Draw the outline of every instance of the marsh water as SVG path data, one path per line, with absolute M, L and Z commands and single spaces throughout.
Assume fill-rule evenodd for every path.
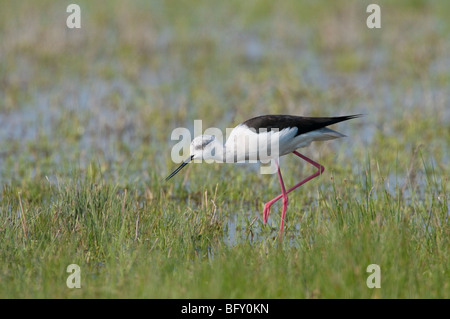
M 392 21 L 380 30 L 370 30 L 360 24 L 359 11 L 347 3 L 348 15 L 344 19 L 342 12 L 328 13 L 323 21 L 314 20 L 304 24 L 288 15 L 292 24 L 285 23 L 279 11 L 268 13 L 269 20 L 257 20 L 254 25 L 244 23 L 228 24 L 221 19 L 204 19 L 206 12 L 200 11 L 198 19 L 165 25 L 148 26 L 148 30 L 139 30 L 139 20 L 126 25 L 127 15 L 115 12 L 118 16 L 104 25 L 97 22 L 96 29 L 60 30 L 55 8 L 48 23 L 32 19 L 2 26 L 2 45 L 0 120 L 0 180 L 2 185 L 35 178 L 53 180 L 77 169 L 84 171 L 91 165 L 98 165 L 104 177 L 116 183 L 151 185 L 151 174 L 164 178 L 171 169 L 170 152 L 175 142 L 170 139 L 172 130 L 178 127 L 187 127 L 193 135 L 193 120 L 204 120 L 204 127 L 230 128 L 253 116 L 270 113 L 323 116 L 363 113 L 365 117 L 339 126 L 338 130 L 349 136 L 340 141 L 312 147 L 312 155 L 322 154 L 329 147 L 325 156 L 339 156 L 339 162 L 350 163 L 356 176 L 365 170 L 361 165 L 361 153 L 367 158 L 376 158 L 378 154 L 371 153 L 371 146 L 391 139 L 393 161 L 384 180 L 386 188 L 393 196 L 402 187 L 407 195 L 413 174 L 416 191 L 428 184 L 425 169 L 417 170 L 408 157 L 423 156 L 430 168 L 439 167 L 448 172 L 450 131 L 450 43 L 444 18 L 430 13 L 418 21 L 424 26 L 404 31 L 411 21 L 408 15 L 400 19 L 397 28 L 393 28 Z M 231 215 L 228 234 L 232 243 L 237 221 L 240 217 Z M 248 214 L 246 224 L 261 212 L 261 204 Z M 248 174 L 258 174 L 253 165 L 242 167 Z M 96 18 L 97 12 L 86 18 L 86 23 Z M 277 193 L 263 196 L 268 200 Z M 394 169 L 397 155 L 399 169 Z

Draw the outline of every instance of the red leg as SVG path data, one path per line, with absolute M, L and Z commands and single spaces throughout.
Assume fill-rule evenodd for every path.
M 281 220 L 280 227 L 280 237 L 283 231 L 283 230 L 285 215 L 287 208 L 288 202 L 288 198 L 287 194 L 283 180 L 279 166 L 277 162 L 276 161 L 278 175 L 280 184 L 282 191 L 283 203 L 283 207 Z
M 270 211 L 270 207 L 277 201 L 281 198 L 286 198 L 282 201 L 286 201 L 286 206 L 287 208 L 287 194 L 309 181 L 314 178 L 320 175 L 324 172 L 325 168 L 320 164 L 299 153 L 295 150 L 293 153 L 314 166 L 319 169 L 318 171 L 286 191 L 283 191 L 284 185 L 282 180 L 281 173 L 277 163 L 279 179 L 280 179 L 280 184 L 282 184 L 282 194 L 281 194 L 265 204 L 263 214 L 263 223 L 266 224 L 267 222 Z M 283 210 L 280 233 L 283 229 L 285 211 L 285 206 L 283 202 Z

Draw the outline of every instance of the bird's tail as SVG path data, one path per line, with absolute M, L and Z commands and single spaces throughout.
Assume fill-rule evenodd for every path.
M 330 140 L 343 137 L 345 137 L 347 136 L 343 134 L 331 129 L 327 128 L 323 128 L 316 131 L 321 134 L 314 139 L 317 141 L 323 141 Z

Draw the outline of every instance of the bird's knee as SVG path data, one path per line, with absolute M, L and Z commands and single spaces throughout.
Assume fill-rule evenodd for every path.
M 321 165 L 319 167 L 319 174 L 323 174 L 324 170 L 325 172 L 325 167 Z

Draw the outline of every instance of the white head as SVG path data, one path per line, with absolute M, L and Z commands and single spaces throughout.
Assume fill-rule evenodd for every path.
M 175 170 L 165 179 L 168 180 L 176 174 L 185 166 L 190 162 L 194 160 L 204 160 L 208 162 L 212 160 L 223 161 L 223 146 L 214 136 L 210 135 L 200 135 L 193 139 L 190 146 L 190 156 Z
M 222 159 L 223 145 L 217 141 L 215 136 L 209 135 L 201 135 L 193 139 L 190 146 L 190 154 L 193 160 L 203 160 L 207 161 L 212 159 L 213 160 L 218 160 Z

